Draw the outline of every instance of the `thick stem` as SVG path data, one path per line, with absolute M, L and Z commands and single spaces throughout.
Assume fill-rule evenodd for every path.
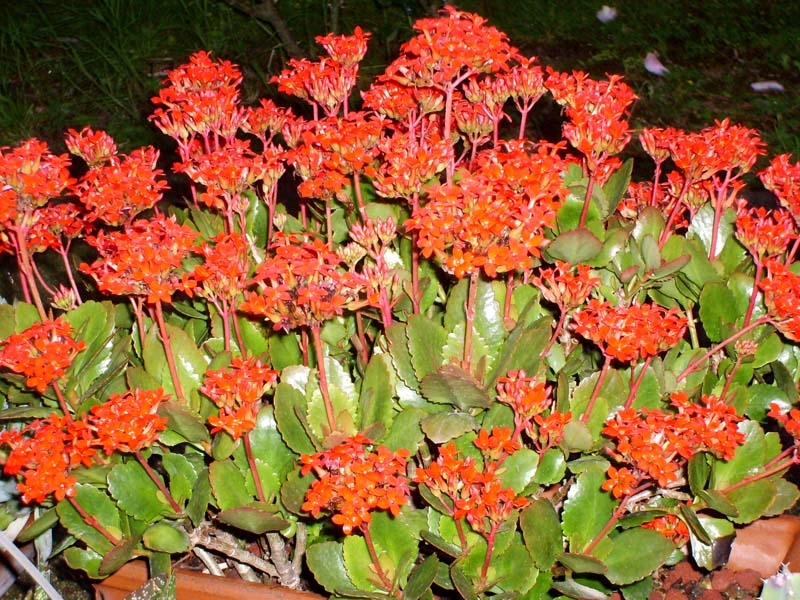
M 314 348 L 316 355 L 320 389 L 324 404 L 329 428 L 331 433 L 337 430 L 333 405 L 331 400 L 327 383 L 327 376 L 325 366 L 324 355 L 319 325 L 314 324 L 310 326 Z
M 177 399 L 184 407 L 187 403 L 178 375 L 169 335 L 168 335 L 161 302 L 158 299 L 154 304 L 156 321 L 158 327 L 159 335 L 163 345 L 169 369 Z
M 258 471 L 249 436 L 249 432 L 245 432 L 243 436 L 244 448 L 250 470 L 253 477 L 257 495 L 260 502 L 266 503 L 267 500 L 263 490 L 263 486 Z
M 590 417 L 594 405 L 610 368 L 611 360 L 607 355 L 604 359 L 604 363 L 593 391 L 587 405 L 586 409 L 580 418 L 580 421 L 586 423 Z
M 471 364 L 473 329 L 476 308 L 477 294 L 477 289 L 480 275 L 480 271 L 474 271 L 470 276 L 467 300 L 465 304 L 465 311 L 466 315 L 464 345 L 463 351 L 462 367 L 465 371 L 470 372 Z
M 135 451 L 134 454 L 135 458 L 144 469 L 153 482 L 161 492 L 176 514 L 181 515 L 182 511 L 180 507 L 174 499 L 162 480 L 154 471 L 142 455 L 140 451 Z
M 607 534 L 611 531 L 625 511 L 626 506 L 629 499 L 633 494 L 630 494 L 622 499 L 619 505 L 615 509 L 610 519 L 593 540 L 584 548 L 582 553 L 588 555 Z
M 743 486 L 769 477 L 789 468 L 798 463 L 794 456 L 791 459 L 772 467 L 760 473 L 749 476 L 735 483 L 720 491 L 724 494 Z
M 714 207 L 714 214 L 713 225 L 711 233 L 711 239 L 709 247 L 709 253 L 708 257 L 709 261 L 713 260 L 716 256 L 716 250 L 719 234 L 719 227 L 724 209 L 724 202 L 725 192 L 732 179 L 732 175 L 731 170 L 728 170 L 723 184 L 719 187 Z
M 51 384 L 58 400 L 61 409 L 63 413 L 67 418 L 71 420 L 71 413 L 63 393 L 57 383 L 54 380 Z
M 369 523 L 361 528 L 371 560 L 374 571 L 380 580 L 386 591 L 396 598 L 402 598 L 402 593 L 397 590 L 381 566 L 370 532 Z
M 21 271 L 25 279 L 28 289 L 42 321 L 46 321 L 48 318 L 37 285 L 34 274 L 31 257 L 28 251 L 27 242 L 25 232 L 20 228 L 14 228 L 17 242 L 18 262 Z
M 288 552 L 283 537 L 278 533 L 266 533 L 266 537 L 270 552 L 270 557 L 278 573 L 280 584 L 285 587 L 291 589 L 301 589 L 302 583 L 299 566 L 292 561 L 288 560 Z
M 593 192 L 593 188 L 595 183 L 595 174 L 593 170 L 589 178 L 587 186 L 586 194 L 579 223 L 579 228 L 584 228 L 586 220 L 588 216 L 588 212 Z
M 67 496 L 67 500 L 86 523 L 96 530 L 114 546 L 118 545 L 122 541 L 113 535 L 93 516 L 88 514 L 78 502 L 72 496 Z

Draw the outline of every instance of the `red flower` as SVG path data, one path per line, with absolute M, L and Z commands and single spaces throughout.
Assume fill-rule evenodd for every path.
M 556 261 L 556 268 L 540 269 L 539 274 L 530 280 L 538 288 L 545 299 L 556 304 L 563 313 L 579 306 L 587 300 L 592 290 L 600 286 L 600 278 L 592 277 L 590 267 L 580 264 L 575 266 L 576 274 L 571 273 L 572 267 L 567 263 Z
M 161 388 L 154 390 L 145 390 L 137 389 L 120 394 L 113 394 L 106 402 L 92 407 L 88 417 L 88 424 L 94 430 L 96 439 L 93 444 L 101 448 L 105 454 L 109 455 L 116 451 L 135 453 L 152 444 L 167 426 L 167 420 L 159 416 L 156 411 L 161 403 L 169 400 L 169 396 Z
M 79 132 L 70 128 L 65 138 L 66 146 L 71 153 L 83 159 L 92 170 L 108 162 L 117 155 L 117 147 L 115 142 L 111 136 L 103 131 L 93 131 L 88 125 Z
M 788 210 L 797 220 L 800 216 L 800 162 L 790 163 L 791 157 L 787 154 L 782 154 L 774 157 L 767 168 L 758 174 L 765 187 L 776 195 L 782 206 Z
M 685 523 L 681 519 L 674 515 L 670 514 L 656 517 L 641 526 L 644 528 L 652 529 L 680 546 L 689 540 L 690 535 L 689 530 Z
M 800 286 L 800 276 L 789 270 L 781 261 L 774 259 L 765 260 L 768 275 L 758 284 L 764 293 L 764 302 L 776 328 L 788 338 L 795 341 L 800 341 L 800 296 L 796 293 Z
M 78 353 L 86 347 L 85 341 L 76 342 L 72 337 L 72 327 L 64 320 L 59 318 L 55 320 L 36 324 L 17 334 L 13 334 L 0 342 L 0 365 L 26 376 L 26 385 L 35 389 L 40 393 L 44 393 L 50 384 L 58 381 L 65 373 Z

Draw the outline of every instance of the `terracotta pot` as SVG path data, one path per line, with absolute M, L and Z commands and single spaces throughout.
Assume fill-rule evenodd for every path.
M 186 569 L 177 569 L 176 600 L 322 600 L 323 596 L 281 587 L 248 582 L 238 579 L 213 576 Z M 147 566 L 143 561 L 134 561 L 126 564 L 113 575 L 95 585 L 95 600 L 123 600 L 132 592 L 144 585 L 149 578 Z
M 758 520 L 738 530 L 731 551 L 727 566 L 734 570 L 754 569 L 764 578 L 775 575 L 784 563 L 794 572 L 800 571 L 800 517 L 787 515 L 774 518 Z

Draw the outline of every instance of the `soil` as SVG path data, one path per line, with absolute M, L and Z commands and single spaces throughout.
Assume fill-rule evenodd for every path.
M 684 561 L 671 568 L 662 570 L 654 576 L 654 587 L 648 600 L 753 600 L 759 598 L 763 582 L 761 576 L 754 570 L 735 571 L 726 567 L 714 571 L 710 573 L 696 568 L 688 561 Z M 610 600 L 622 600 L 622 594 L 614 593 Z

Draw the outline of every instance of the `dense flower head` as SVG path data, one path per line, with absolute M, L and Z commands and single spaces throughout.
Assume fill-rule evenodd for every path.
M 198 234 L 187 226 L 179 225 L 174 218 L 159 216 L 149 220 L 135 220 L 122 231 L 102 232 L 86 240 L 99 252 L 100 258 L 90 265 L 82 264 L 80 269 L 94 278 L 100 290 L 111 295 L 145 296 L 148 303 L 169 302 L 176 291 L 191 291 L 182 270 L 182 262 L 188 255 Z
M 306 494 L 305 501 L 301 508 L 316 517 L 324 511 L 333 513 L 332 522 L 342 527 L 345 536 L 351 534 L 354 530 L 369 527 L 373 510 L 386 510 L 395 516 L 399 515 L 401 507 L 408 502 L 410 494 L 406 469 L 409 451 L 403 448 L 393 452 L 384 446 L 375 446 L 371 440 L 360 434 L 348 439 L 328 450 L 300 457 L 303 475 L 313 471 L 319 479 L 313 482 Z
M 397 121 L 404 121 L 416 113 L 419 107 L 413 87 L 402 85 L 394 81 L 388 80 L 387 81 L 373 82 L 369 88 L 361 93 L 364 108 L 369 109 Z
M 203 263 L 195 267 L 190 276 L 196 286 L 195 293 L 214 302 L 231 302 L 240 296 L 245 287 L 245 283 L 250 272 L 250 263 L 247 240 L 243 234 L 237 233 L 220 234 L 209 240 L 203 241 L 197 251 L 204 259 Z
M 689 540 L 690 536 L 689 530 L 684 521 L 675 515 L 667 514 L 655 518 L 642 525 L 643 528 L 654 530 L 672 541 L 679 546 L 683 544 Z
M 586 307 L 573 314 L 573 324 L 575 332 L 597 344 L 606 358 L 628 363 L 654 356 L 674 346 L 684 335 L 687 324 L 686 319 L 674 308 L 668 310 L 654 304 L 633 305 L 625 307 L 614 307 L 607 301 L 591 299 Z
M 356 309 L 366 304 L 368 300 L 362 295 L 366 285 L 364 278 L 354 272 L 338 270 L 343 260 L 320 240 L 297 234 L 279 233 L 271 247 L 272 252 L 257 268 L 254 280 L 258 285 L 258 290 L 246 294 L 246 301 L 239 307 L 242 311 L 262 316 L 273 322 L 275 329 L 289 330 L 299 326 L 317 326 L 327 320 L 343 313 L 345 309 Z
M 666 412 L 659 409 L 623 409 L 608 419 L 601 433 L 615 441 L 615 448 L 607 451 L 615 461 L 624 465 L 620 468 L 610 466 L 608 472 L 608 479 L 602 487 L 618 498 L 629 495 L 642 483 L 652 481 L 662 488 L 674 487 L 681 484 L 685 465 L 696 453 L 709 452 L 724 460 L 731 460 L 736 449 L 745 441 L 744 435 L 738 430 L 738 423 L 743 420 L 731 406 L 715 396 L 702 396 L 700 404 L 690 401 L 684 392 L 676 392 L 671 395 L 671 403 L 677 410 L 673 412 Z
M 776 328 L 789 339 L 800 342 L 800 296 L 797 292 L 800 287 L 800 276 L 789 269 L 782 261 L 775 259 L 768 259 L 764 262 L 768 274 L 758 284 L 764 294 L 764 302 Z
M 158 107 L 151 118 L 161 131 L 178 141 L 180 146 L 185 146 L 189 140 L 198 135 L 206 139 L 212 134 L 228 140 L 232 139 L 245 117 L 244 111 L 239 105 L 239 86 L 243 77 L 238 68 L 229 61 L 214 61 L 208 52 L 202 51 L 193 54 L 188 62 L 167 73 L 167 83 L 152 100 Z
M 38 419 L 20 429 L 10 429 L 0 432 L 0 446 L 7 446 L 10 450 L 5 457 L 3 470 L 6 474 L 22 477 L 17 486 L 21 493 L 23 503 L 42 503 L 52 494 L 58 502 L 75 494 L 74 487 L 78 480 L 70 474 L 71 468 L 83 464 L 90 465 L 96 450 L 91 443 L 91 433 L 84 420 L 74 420 L 67 415 L 51 415 L 45 419 Z
M 783 255 L 793 240 L 797 239 L 798 234 L 796 221 L 788 211 L 779 209 L 769 210 L 764 207 L 749 207 L 743 199 L 737 206 L 737 216 L 735 224 L 735 232 L 738 239 L 759 262 L 768 257 L 774 257 Z
M 77 342 L 72 336 L 72 329 L 68 322 L 61 318 L 35 324 L 22 332 L 11 335 L 0 342 L 0 365 L 22 375 L 27 379 L 25 384 L 43 394 L 49 385 L 59 380 L 70 366 L 78 353 L 84 349 L 86 345 L 84 341 Z
M 534 57 L 524 57 L 516 54 L 515 59 L 516 64 L 505 73 L 501 75 L 505 81 L 510 97 L 520 112 L 528 112 L 533 106 L 547 91 L 544 81 L 545 73 L 541 66 L 534 63 L 538 60 Z
M 407 133 L 396 133 L 382 138 L 378 144 L 382 153 L 380 163 L 373 183 L 378 195 L 389 198 L 402 198 L 410 201 L 416 195 L 422 192 L 425 185 L 433 182 L 437 174 L 441 173 L 454 158 L 453 146 L 442 138 L 437 128 L 431 128 L 423 139 L 419 140 Z
M 128 155 L 111 157 L 89 170 L 82 178 L 74 190 L 79 199 L 89 211 L 89 219 L 102 221 L 110 225 L 117 226 L 129 223 L 140 213 L 155 206 L 161 199 L 164 191 L 169 187 L 162 177 L 164 172 L 156 167 L 160 153 L 151 146 L 135 150 Z
M 89 425 L 95 433 L 95 440 L 93 444 L 102 449 L 105 454 L 109 455 L 117 451 L 128 453 L 136 453 L 153 444 L 160 434 L 167 426 L 167 419 L 158 415 L 157 410 L 160 405 L 170 399 L 169 395 L 160 388 L 153 390 L 134 389 L 121 394 L 113 394 L 106 402 L 92 407 L 88 417 Z
M 781 205 L 788 210 L 796 219 L 800 219 L 800 162 L 791 163 L 791 155 L 785 154 L 774 156 L 768 166 L 758 174 L 765 187 L 776 195 Z
M 63 191 L 75 181 L 69 176 L 69 159 L 66 154 L 58 155 L 51 153 L 47 143 L 32 138 L 11 149 L 6 147 L 0 148 L 0 227 L 7 228 L 16 224 L 18 214 L 29 214 L 34 208 L 43 206 L 52 198 L 60 196 Z
M 71 154 L 78 156 L 84 160 L 90 168 L 95 168 L 108 162 L 117 155 L 117 147 L 113 138 L 103 130 L 94 131 L 91 127 L 87 126 L 80 131 L 69 129 L 64 141 Z
M 277 373 L 253 357 L 246 359 L 235 357 L 229 367 L 217 370 L 210 370 L 205 373 L 204 385 L 199 389 L 220 408 L 219 414 L 210 416 L 208 420 L 212 427 L 212 433 L 223 430 L 229 433 L 234 439 L 238 439 L 247 432 L 255 428 L 257 415 L 262 397 L 273 387 L 277 380 Z
M 521 420 L 525 421 L 546 410 L 552 406 L 551 387 L 535 376 L 529 377 L 524 370 L 513 370 L 498 378 L 496 386 L 498 401 L 508 405 Z
M 771 402 L 768 416 L 778 421 L 784 428 L 794 439 L 796 446 L 800 438 L 800 409 L 793 408 L 786 411 L 782 410 L 779 404 Z
M 79 206 L 69 202 L 63 202 L 56 204 L 49 204 L 34 211 L 27 231 L 26 242 L 31 253 L 41 252 L 50 249 L 64 251 L 72 240 L 91 230 L 84 213 Z
M 274 136 L 280 134 L 287 120 L 292 114 L 291 109 L 279 107 L 271 99 L 261 98 L 258 107 L 246 107 L 246 117 L 240 126 L 241 131 L 245 133 L 250 133 L 259 138 L 265 148 L 270 144 Z
M 441 17 L 421 19 L 415 22 L 414 28 L 419 34 L 401 46 L 399 57 L 387 67 L 384 78 L 406 85 L 445 89 L 473 75 L 484 73 L 495 73 L 505 71 L 516 52 L 508 43 L 507 36 L 495 28 L 487 25 L 485 19 L 477 15 L 457 10 L 451 6 L 444 6 Z
M 582 305 L 589 297 L 592 291 L 600 285 L 600 279 L 591 275 L 591 269 L 587 265 L 579 264 L 575 266 L 575 274 L 571 265 L 557 260 L 555 268 L 540 269 L 537 275 L 531 278 L 531 282 L 538 288 L 545 299 L 556 304 L 563 311 L 568 311 Z

